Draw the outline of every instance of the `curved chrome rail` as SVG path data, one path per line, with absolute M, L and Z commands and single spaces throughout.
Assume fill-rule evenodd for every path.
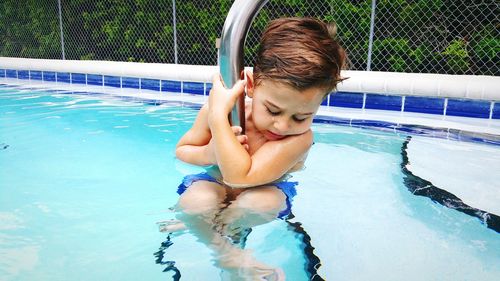
M 269 0 L 236 0 L 232 6 L 225 21 L 221 36 L 221 43 L 219 51 L 219 68 L 224 83 L 227 88 L 232 88 L 239 79 L 243 79 L 244 64 L 243 59 L 244 42 L 251 24 L 253 20 L 262 7 Z M 230 121 L 232 125 L 239 126 L 245 131 L 245 119 L 244 102 L 245 98 L 243 95 L 237 102 L 230 115 Z

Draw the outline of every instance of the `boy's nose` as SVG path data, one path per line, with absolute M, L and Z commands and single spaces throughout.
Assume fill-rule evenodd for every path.
M 283 118 L 276 118 L 274 121 L 274 127 L 282 134 L 286 133 L 288 131 L 289 127 L 289 123 L 287 119 L 288 118 L 281 117 Z

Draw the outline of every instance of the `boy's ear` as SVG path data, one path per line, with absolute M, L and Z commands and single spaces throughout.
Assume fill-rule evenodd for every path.
M 246 80 L 247 80 L 246 86 L 247 90 L 247 97 L 248 95 L 251 99 L 253 97 L 254 85 L 253 72 L 249 71 L 245 71 Z

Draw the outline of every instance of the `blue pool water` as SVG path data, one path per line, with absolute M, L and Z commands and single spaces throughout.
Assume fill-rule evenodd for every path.
M 150 105 L 97 95 L 18 89 L 2 86 L 0 90 L 0 280 L 169 280 L 178 272 L 183 280 L 220 280 L 221 270 L 213 265 L 211 252 L 188 232 L 169 236 L 159 232 L 156 222 L 175 217 L 169 209 L 179 199 L 176 190 L 184 175 L 200 172 L 200 168 L 184 164 L 174 158 L 174 148 L 177 140 L 190 127 L 197 113 L 196 109 L 169 104 Z M 295 174 L 293 179 L 300 182 L 292 210 L 294 217 L 286 221 L 278 220 L 253 228 L 245 246 L 261 261 L 284 269 L 288 280 L 326 279 L 331 280 L 497 280 L 500 275 L 500 234 L 486 226 L 477 218 L 439 204 L 424 196 L 414 196 L 405 184 L 405 175 L 401 169 L 403 145 L 408 136 L 363 129 L 320 124 L 314 124 L 315 141 L 304 170 Z

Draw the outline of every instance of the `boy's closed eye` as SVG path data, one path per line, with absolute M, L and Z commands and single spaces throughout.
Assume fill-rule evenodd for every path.
M 301 117 L 293 116 L 293 118 L 292 116 L 293 120 L 299 123 L 303 122 L 309 117 Z
M 294 115 L 293 117 L 292 115 L 292 119 L 297 122 L 300 123 L 300 122 L 304 122 L 309 116 L 298 116 Z M 266 109 L 270 115 L 275 116 L 277 116 L 281 114 L 281 111 L 273 109 L 270 109 L 270 108 L 266 106 Z
M 278 110 L 273 110 L 266 106 L 266 108 L 269 114 L 274 115 L 272 116 L 276 116 L 282 113 Z

